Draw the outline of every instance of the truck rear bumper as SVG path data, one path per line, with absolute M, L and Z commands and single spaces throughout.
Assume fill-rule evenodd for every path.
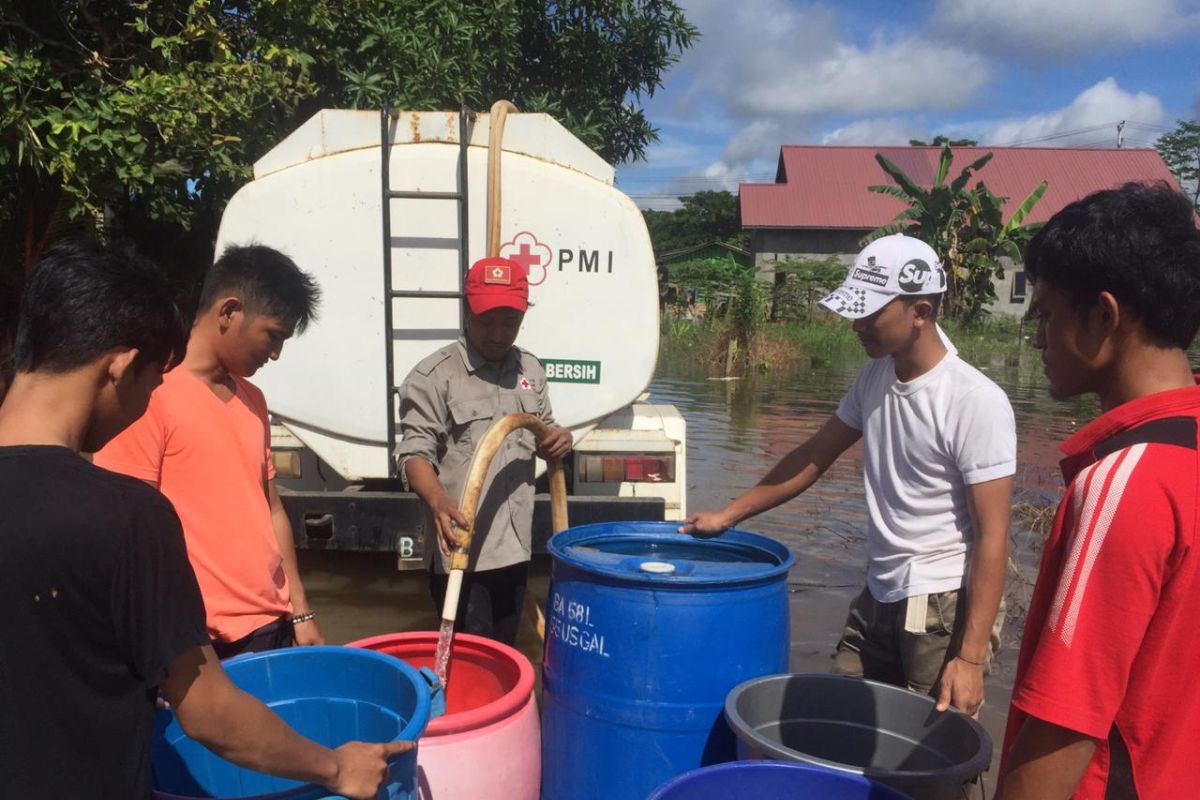
M 425 546 L 437 546 L 431 538 L 422 504 L 416 494 L 404 492 L 339 491 L 281 491 L 281 499 L 290 519 L 297 549 L 383 552 L 396 554 L 400 569 L 420 568 Z M 664 520 L 666 504 L 662 497 L 637 498 L 594 496 L 573 496 L 568 498 L 568 518 L 573 526 L 602 522 Z M 545 543 L 551 532 L 550 498 L 548 494 L 535 495 L 533 545 L 535 553 L 545 552 Z

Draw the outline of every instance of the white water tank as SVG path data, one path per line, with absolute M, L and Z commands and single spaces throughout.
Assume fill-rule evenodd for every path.
M 388 477 L 385 353 L 380 113 L 325 109 L 314 116 L 255 164 L 255 178 L 230 200 L 222 220 L 216 249 L 253 242 L 279 248 L 319 282 L 323 295 L 318 321 L 286 345 L 281 359 L 263 368 L 252 380 L 264 390 L 271 410 L 300 440 L 348 480 Z M 577 440 L 605 416 L 630 404 L 648 385 L 655 366 L 659 339 L 657 279 L 651 245 L 641 211 L 612 185 L 615 170 L 553 119 L 543 114 L 510 114 L 505 126 L 502 161 L 502 255 L 524 260 L 530 269 L 531 302 L 518 343 L 546 362 L 552 401 L 559 423 L 572 428 Z M 459 289 L 458 204 L 452 200 L 391 200 L 394 290 L 454 291 Z M 459 113 L 402 112 L 394 128 L 390 167 L 391 189 L 449 192 L 457 190 Z M 459 336 L 460 302 L 452 299 L 393 299 L 394 382 L 397 386 L 420 359 Z M 489 114 L 477 115 L 469 135 L 469 260 L 486 254 L 486 181 Z

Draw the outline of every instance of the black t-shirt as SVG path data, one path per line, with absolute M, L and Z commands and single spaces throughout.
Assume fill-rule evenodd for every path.
M 203 602 L 187 556 L 180 522 L 168 500 L 143 482 L 97 468 L 66 448 L 42 446 L 0 447 L 0 798 L 86 798 L 134 800 L 151 797 L 149 759 L 156 691 L 172 659 L 208 641 Z

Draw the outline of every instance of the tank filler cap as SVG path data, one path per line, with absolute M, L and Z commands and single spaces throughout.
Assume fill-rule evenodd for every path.
M 658 561 L 647 561 L 640 564 L 640 570 L 647 573 L 666 575 L 673 574 L 676 570 L 676 566 L 668 562 Z

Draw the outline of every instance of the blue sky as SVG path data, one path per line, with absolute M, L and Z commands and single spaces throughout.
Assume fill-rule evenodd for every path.
M 979 140 L 982 145 L 1116 146 L 1118 122 L 1125 120 L 1124 146 L 1149 146 L 1180 119 L 1200 118 L 1200 0 L 950 0 L 811 2 L 792 0 L 681 0 L 688 17 L 700 30 L 702 38 L 665 77 L 664 86 L 643 104 L 661 139 L 647 150 L 647 160 L 618 168 L 618 185 L 644 207 L 672 208 L 678 195 L 705 189 L 734 189 L 741 180 L 772 181 L 780 144 L 906 144 L 910 138 L 928 139 L 940 133 Z

